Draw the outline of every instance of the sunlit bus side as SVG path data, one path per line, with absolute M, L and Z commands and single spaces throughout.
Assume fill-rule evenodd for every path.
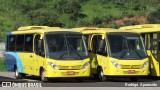
M 108 77 L 118 77 L 120 76 L 125 77 L 129 77 L 131 81 L 137 81 L 139 76 L 148 76 L 149 72 L 149 63 L 147 54 L 142 40 L 141 35 L 137 33 L 124 31 L 115 29 L 105 28 L 91 28 L 84 27 L 80 28 L 72 28 L 82 32 L 85 36 L 86 42 L 88 46 L 89 53 L 91 61 L 91 73 L 101 81 L 105 81 Z
M 49 78 L 56 78 L 60 77 L 75 78 L 79 81 L 83 81 L 84 77 L 89 77 L 90 75 L 90 60 L 88 54 L 87 48 L 85 42 L 84 37 L 82 33 L 74 30 L 55 27 L 39 26 L 27 26 L 25 27 L 20 27 L 17 31 L 9 32 L 7 35 L 6 45 L 5 60 L 7 70 L 11 71 L 15 71 L 15 75 L 17 79 L 22 78 L 26 76 L 27 75 L 31 75 L 40 76 L 42 81 L 48 81 Z
M 150 75 L 153 76 L 158 76 L 159 78 L 160 74 L 160 24 L 144 24 L 140 25 L 126 26 L 119 28 L 121 29 L 133 32 L 137 32 L 141 33 L 142 36 L 145 44 L 145 46 L 147 50 L 148 56 L 149 54 L 150 68 Z

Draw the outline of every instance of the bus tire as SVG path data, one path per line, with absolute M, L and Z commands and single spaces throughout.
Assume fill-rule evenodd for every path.
M 98 71 L 98 80 L 101 81 L 106 81 L 106 77 L 103 72 L 102 68 L 99 68 Z
M 47 82 L 48 80 L 49 79 L 45 76 L 45 72 L 43 68 L 40 73 L 40 77 L 42 82 Z
M 132 77 L 131 76 L 130 81 L 135 82 L 139 81 L 138 80 L 138 77 Z
M 15 71 L 15 75 L 16 79 L 22 79 L 23 78 L 23 74 L 18 72 L 18 68 L 16 66 Z

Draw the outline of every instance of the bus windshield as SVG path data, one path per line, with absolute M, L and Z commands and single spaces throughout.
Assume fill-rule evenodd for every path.
M 110 52 L 110 56 L 116 58 L 135 59 L 142 58 L 146 58 L 147 56 L 146 49 L 145 51 L 144 45 L 141 38 L 139 34 L 108 34 L 110 35 L 106 35 L 108 36 L 109 48 Z
M 76 33 L 49 33 L 45 35 L 46 39 L 47 55 L 48 58 L 60 60 L 72 59 L 76 60 L 74 59 L 83 59 L 89 56 L 88 55 L 88 54 L 86 46 L 84 39 L 84 36 L 82 34 Z

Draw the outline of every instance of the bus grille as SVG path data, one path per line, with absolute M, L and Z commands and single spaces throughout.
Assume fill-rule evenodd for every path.
M 59 70 L 77 70 L 81 69 L 81 65 L 73 66 L 63 66 L 59 65 L 58 68 L 59 66 Z
M 141 67 L 141 65 L 121 65 L 121 68 L 124 69 L 140 69 Z

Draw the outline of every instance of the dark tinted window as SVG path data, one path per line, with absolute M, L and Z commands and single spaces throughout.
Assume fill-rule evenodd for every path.
M 89 42 L 88 44 L 89 40 L 89 36 L 91 35 L 83 35 L 85 36 L 85 40 L 87 48 L 89 49 Z
M 24 47 L 25 45 L 24 51 L 31 52 L 33 51 L 33 34 L 27 34 L 29 35 L 25 35 L 25 44 Z
M 8 36 L 8 43 L 7 50 L 10 51 L 15 51 L 15 42 L 16 36 L 10 35 L 12 36 Z
M 36 35 L 34 41 L 34 50 L 37 55 L 39 54 L 38 51 L 39 53 L 38 48 L 38 40 L 40 40 L 40 35 Z
M 17 35 L 16 42 L 16 51 L 23 51 L 24 43 L 24 35 Z
M 99 35 L 94 35 L 93 39 L 92 40 L 92 51 L 95 53 L 99 52 L 101 48 L 102 50 L 103 47 L 103 42 L 101 38 L 103 36 Z
M 95 54 L 97 49 L 97 43 L 96 45 L 97 41 L 97 36 L 94 36 L 92 40 L 92 50 Z

